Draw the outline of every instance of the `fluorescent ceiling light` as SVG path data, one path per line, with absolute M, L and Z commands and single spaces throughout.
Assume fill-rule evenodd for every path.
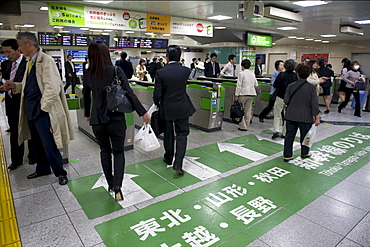
M 112 32 L 114 30 L 104 30 L 104 32 Z
M 208 17 L 208 19 L 217 20 L 226 20 L 234 18 L 230 16 L 221 15 L 218 15 L 214 16 Z
M 294 36 L 288 36 L 289 39 L 296 39 L 298 37 Z
M 90 30 L 93 32 L 103 32 L 103 30 Z
M 370 24 L 370 20 L 358 20 L 360 21 L 355 21 L 355 23 L 360 24 Z
M 272 45 L 276 45 L 276 43 L 272 43 Z
M 83 27 L 84 28 L 80 28 L 80 30 L 89 30 L 89 28 Z
M 322 41 L 322 43 L 329 43 L 329 41 Z
M 109 33 L 104 32 L 102 33 L 101 34 L 101 35 L 105 35 L 109 36 Z
M 334 34 L 324 34 L 320 36 L 322 37 L 329 38 L 336 37 L 336 35 Z
M 307 41 L 313 41 L 315 39 L 309 38 L 304 39 Z
M 317 39 L 315 40 L 313 41 L 315 42 L 321 42 L 323 40 Z
M 70 33 L 70 31 L 66 30 L 63 30 L 59 32 L 63 33 Z
M 89 2 L 103 4 L 108 4 L 114 1 L 112 0 L 101 1 L 95 0 L 82 0 L 85 2 Z
M 283 30 L 295 30 L 298 28 L 296 27 L 289 26 L 285 27 L 280 27 L 276 29 Z
M 19 28 L 23 27 L 23 25 L 14 25 L 14 27 Z
M 146 32 L 148 33 L 144 33 L 147 35 L 154 35 L 154 33 Z
M 351 26 L 341 26 L 340 28 L 340 32 L 343 33 L 351 35 L 364 35 L 364 33 L 362 29 L 360 28 L 355 27 Z
M 332 1 L 307 1 L 303 0 L 305 1 L 297 1 L 292 3 L 298 5 L 300 6 L 303 7 L 309 7 L 323 5 L 330 3 Z
M 136 33 L 133 31 L 126 31 L 125 33 L 129 34 L 130 33 Z
M 55 26 L 52 28 L 61 29 L 65 27 L 62 26 Z
M 30 24 L 24 24 L 23 27 L 34 27 L 36 25 Z
M 3 25 L 2 21 L 1 23 L 0 21 L 0 26 Z
M 48 9 L 48 7 L 46 6 L 42 6 L 38 9 L 42 11 L 47 11 Z
M 171 36 L 171 34 L 163 34 L 163 36 Z
M 303 37 L 298 37 L 295 39 L 300 40 L 306 39 Z
M 148 53 L 153 52 L 151 51 L 145 51 Z
M 214 27 L 214 29 L 220 29 L 218 30 L 225 29 L 227 28 L 223 26 L 216 26 L 218 27 Z

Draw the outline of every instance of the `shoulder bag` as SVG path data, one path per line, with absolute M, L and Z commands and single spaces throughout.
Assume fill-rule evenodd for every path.
M 121 81 L 117 75 L 117 68 L 115 65 L 114 70 L 114 76 L 111 85 L 106 87 L 105 88 L 107 92 L 107 107 L 108 111 L 114 112 L 125 113 L 129 113 L 133 112 L 133 109 L 131 103 L 127 97 L 127 93 L 128 93 L 122 86 Z
M 361 91 L 362 89 L 362 91 L 366 90 L 367 86 L 367 83 L 364 81 L 356 81 L 355 84 L 355 90 Z

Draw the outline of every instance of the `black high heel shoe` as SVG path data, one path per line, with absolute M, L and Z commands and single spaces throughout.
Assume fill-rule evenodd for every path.
M 120 201 L 124 200 L 122 192 L 120 187 L 115 187 L 114 189 L 115 195 L 115 199 L 116 201 Z

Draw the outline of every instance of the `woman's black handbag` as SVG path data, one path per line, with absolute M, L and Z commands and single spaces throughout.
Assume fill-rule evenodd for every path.
M 244 115 L 244 111 L 243 106 L 239 101 L 234 101 L 233 105 L 231 105 L 230 112 L 230 117 L 233 122 L 237 124 L 239 124 L 241 122 Z
M 358 91 L 362 90 L 362 91 L 367 89 L 367 83 L 364 81 L 356 81 L 355 84 L 355 90 L 359 90 Z
M 107 95 L 107 109 L 112 112 L 126 113 L 130 113 L 134 111 L 133 110 L 131 103 L 127 97 L 127 91 L 122 87 L 121 82 L 117 75 L 117 68 L 115 65 L 114 71 L 115 69 L 115 74 L 111 85 L 106 87 Z

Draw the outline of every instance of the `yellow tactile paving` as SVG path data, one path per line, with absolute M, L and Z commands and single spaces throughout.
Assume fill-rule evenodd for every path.
M 0 246 L 12 247 L 21 246 L 20 238 L 18 228 L 14 207 L 13 201 L 8 174 L 6 166 L 5 154 L 3 146 L 3 141 L 1 131 L 0 132 Z

